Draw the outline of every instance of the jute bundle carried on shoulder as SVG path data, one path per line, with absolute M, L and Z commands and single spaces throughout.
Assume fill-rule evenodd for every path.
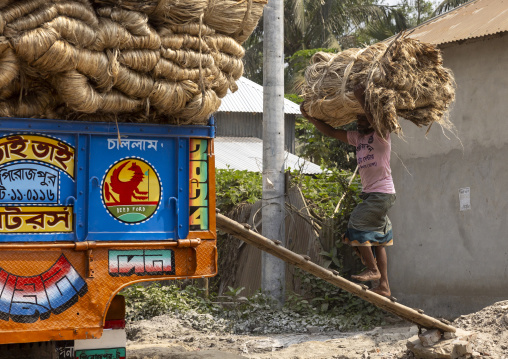
M 352 92 L 355 86 L 361 84 L 365 86 L 366 105 L 374 117 L 374 127 L 377 133 L 383 136 L 391 132 L 400 133 L 399 116 L 408 120 L 419 126 L 429 126 L 436 121 L 446 127 L 452 126 L 445 116 L 455 96 L 455 85 L 452 72 L 442 66 L 441 51 L 434 46 L 401 35 L 388 44 L 380 43 L 361 49 L 349 49 L 337 54 L 319 52 L 312 57 L 311 62 L 305 73 L 305 83 L 301 90 L 305 101 L 305 108 L 309 115 L 321 120 L 334 127 L 342 126 L 357 120 L 357 115 L 365 113 Z
M 97 0 L 0 0 L 0 116 L 11 116 L 103 121 L 116 120 L 121 121 L 184 124 L 205 124 L 211 114 L 217 110 L 228 90 L 236 91 L 236 82 L 242 74 L 244 50 L 240 44 L 251 34 L 259 19 L 267 0 L 169 0 L 147 1 Z

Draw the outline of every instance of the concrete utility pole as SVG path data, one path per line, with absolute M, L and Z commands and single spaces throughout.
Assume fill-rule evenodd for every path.
M 263 139 L 263 176 L 262 217 L 263 221 L 262 230 L 263 235 L 269 239 L 281 241 L 283 246 L 286 244 L 284 222 L 285 214 L 284 179 L 284 83 L 283 22 L 284 18 L 283 9 L 283 0 L 269 0 L 264 10 L 263 86 L 264 90 Z M 263 292 L 271 295 L 278 300 L 281 306 L 284 302 L 285 292 L 285 262 L 265 252 L 262 252 L 262 270 L 261 284 Z

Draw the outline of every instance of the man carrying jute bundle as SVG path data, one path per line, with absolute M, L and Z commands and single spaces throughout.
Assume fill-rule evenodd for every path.
M 302 115 L 320 131 L 324 134 L 356 147 L 356 154 L 362 185 L 361 203 L 355 208 L 351 214 L 347 230 L 343 238 L 344 242 L 354 247 L 360 254 L 367 268 L 360 274 L 351 277 L 359 281 L 379 281 L 379 285 L 371 290 L 388 298 L 391 294 L 387 274 L 387 258 L 385 247 L 393 244 L 392 228 L 387 212 L 396 199 L 395 190 L 391 174 L 390 163 L 391 142 L 389 133 L 386 138 L 380 137 L 372 127 L 373 119 L 372 115 L 365 107 L 365 86 L 359 85 L 354 88 L 354 95 L 365 110 L 365 115 L 357 115 L 358 131 L 348 131 L 336 129 L 321 121 L 314 118 L 307 114 L 302 103 L 301 109 Z

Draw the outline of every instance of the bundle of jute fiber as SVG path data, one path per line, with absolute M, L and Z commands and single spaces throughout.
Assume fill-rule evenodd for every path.
M 122 6 L 113 7 L 85 0 L 21 0 L 23 1 L 0 1 L 0 116 L 46 117 L 79 120 L 112 120 L 180 124 L 204 124 L 220 105 L 220 98 L 237 89 L 236 80 L 242 75 L 244 50 L 238 40 L 227 34 L 219 32 L 206 23 L 205 16 L 214 12 L 205 6 L 195 22 L 153 22 L 149 12 L 134 11 Z M 184 7 L 184 1 L 179 0 L 179 6 Z M 215 5 L 221 4 L 221 0 L 216 0 Z
M 200 16 L 204 15 L 204 23 L 219 33 L 231 36 L 237 42 L 242 43 L 247 39 L 257 25 L 262 14 L 264 5 L 266 5 L 267 0 L 167 0 L 145 1 L 111 0 L 95 0 L 96 3 L 104 3 L 119 6 L 126 9 L 142 12 L 148 15 L 154 23 L 178 25 L 195 22 L 199 22 Z
M 361 49 L 349 49 L 337 54 L 319 52 L 312 57 L 311 62 L 305 73 L 305 83 L 302 88 L 302 95 L 305 100 L 305 109 L 310 115 L 327 123 L 334 127 L 342 126 L 357 120 L 357 115 L 365 113 L 352 92 L 355 87 L 362 84 L 366 87 L 365 95 L 367 108 L 372 113 L 374 120 L 374 128 L 379 135 L 385 136 L 391 132 L 400 133 L 399 116 L 408 120 L 419 126 L 429 126 L 436 121 L 448 129 L 451 125 L 446 115 L 455 95 L 455 85 L 452 71 L 443 67 L 441 53 L 435 46 L 404 36 L 399 36 L 390 43 L 380 43 Z

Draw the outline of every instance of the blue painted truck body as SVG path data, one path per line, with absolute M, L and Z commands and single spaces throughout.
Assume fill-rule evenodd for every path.
M 0 124 L 0 206 L 3 210 L 0 221 L 3 230 L 0 235 L 0 242 L 83 241 L 152 241 L 185 239 L 189 233 L 189 188 L 190 138 L 213 138 L 215 134 L 212 117 L 209 126 L 179 126 L 144 124 L 91 123 L 48 120 L 2 118 Z M 130 175 L 135 176 L 133 165 L 137 168 L 140 176 L 147 184 L 141 194 L 133 193 L 132 200 L 122 201 L 119 194 L 114 192 L 114 180 L 107 181 L 116 175 L 117 186 L 126 185 Z M 72 230 L 49 233 L 41 236 L 42 221 L 53 223 L 59 218 L 63 224 L 67 212 L 54 209 L 72 208 Z M 34 209 L 24 217 L 33 216 L 28 221 L 26 233 L 8 230 L 17 226 L 12 221 L 20 218 L 20 206 L 29 206 Z M 157 187 L 157 181 L 159 188 L 159 198 L 144 201 L 136 199 L 149 197 L 150 187 Z M 71 157 L 76 157 L 71 169 L 65 162 Z M 126 164 L 120 171 L 114 171 L 114 166 L 120 164 Z

